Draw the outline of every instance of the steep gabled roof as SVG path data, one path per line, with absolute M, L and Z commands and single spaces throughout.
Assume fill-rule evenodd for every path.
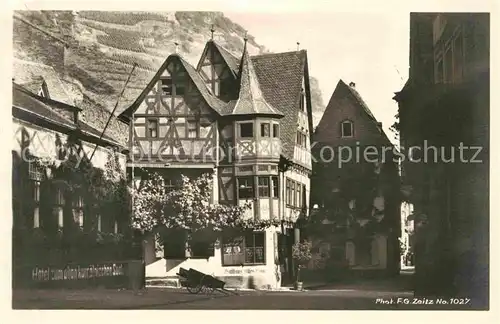
M 299 104 L 303 78 L 306 77 L 307 53 L 305 50 L 280 53 L 259 55 L 251 57 L 252 62 L 263 94 L 268 103 L 285 115 L 280 121 L 280 127 L 281 131 L 280 136 L 282 143 L 282 153 L 285 157 L 289 158 L 293 157 L 297 128 L 298 115 L 300 108 Z M 306 92 L 309 91 L 306 80 Z M 312 118 L 309 111 L 309 119 Z M 310 124 L 313 124 L 311 119 Z
M 51 107 L 35 97 L 30 91 L 15 83 L 13 83 L 12 92 L 12 102 L 13 110 L 16 109 L 45 120 L 57 125 L 65 127 L 69 129 L 75 129 L 76 127 L 73 122 L 68 120 L 62 115 L 51 109 Z
M 238 80 L 239 82 L 239 92 L 238 99 L 234 100 L 229 103 L 229 115 L 272 115 L 281 117 L 285 116 L 280 111 L 270 105 L 264 97 L 254 68 L 245 46 L 240 66 L 241 66 Z
M 331 119 L 331 115 L 327 112 L 335 107 L 333 104 L 336 98 L 346 98 L 352 102 L 355 106 L 360 108 L 360 110 L 368 119 L 374 126 L 380 134 L 382 139 L 392 146 L 392 144 L 385 133 L 381 125 L 375 117 L 364 100 L 362 98 L 358 91 L 352 86 L 346 84 L 343 80 L 339 80 L 322 117 L 318 125 L 318 129 L 328 127 L 328 119 Z
M 198 62 L 197 69 L 195 70 L 199 71 L 206 55 L 209 50 L 212 46 L 217 50 L 226 64 L 229 68 L 232 75 L 236 79 L 238 75 L 239 67 L 240 60 L 228 50 L 213 40 L 209 40 L 206 44 Z
M 168 57 L 156 73 L 131 106 L 121 113 L 120 116 L 123 119 L 128 119 L 141 103 L 160 78 L 167 66 L 172 60 L 177 59 L 181 64 L 207 104 L 210 107 L 216 112 L 220 114 L 225 110 L 226 103 L 212 95 L 206 84 L 203 81 L 201 77 L 194 67 L 192 66 L 178 54 L 170 54 Z
M 226 104 L 225 102 L 215 96 L 212 95 L 209 89 L 205 83 L 202 79 L 200 75 L 193 66 L 190 65 L 187 61 L 177 54 L 174 54 L 168 57 L 177 57 L 191 79 L 202 96 L 210 107 L 218 113 L 221 114 L 223 111 Z
M 239 71 L 240 60 L 226 49 L 222 46 L 213 41 L 212 42 L 214 45 L 218 50 L 224 60 L 232 72 L 235 77 L 238 75 Z
M 272 114 L 279 116 L 285 116 L 280 120 L 281 128 L 282 154 L 288 158 L 293 158 L 297 127 L 298 115 L 300 108 L 299 102 L 304 78 L 306 85 L 306 95 L 308 99 L 308 114 L 310 130 L 312 133 L 312 119 L 310 103 L 310 93 L 307 69 L 307 54 L 305 50 L 289 52 L 264 54 L 253 56 L 242 57 L 246 63 L 242 65 L 239 59 L 214 41 L 209 41 L 205 48 L 205 52 L 210 44 L 214 45 L 218 50 L 228 66 L 235 75 L 246 75 L 240 87 L 240 105 L 236 107 L 236 101 L 227 104 L 212 94 L 196 69 L 192 66 L 178 54 L 170 55 L 132 105 L 121 113 L 122 117 L 130 116 L 154 85 L 160 77 L 170 60 L 177 58 L 182 65 L 208 105 L 221 116 L 234 115 L 235 107 L 237 115 L 257 113 Z M 249 105 L 243 105 L 242 101 L 253 102 Z M 258 102 L 255 106 L 256 98 L 259 98 Z
M 13 99 L 12 103 L 13 109 L 13 113 L 16 111 L 47 121 L 50 123 L 72 130 L 78 129 L 86 135 L 93 137 L 97 139 L 101 137 L 101 131 L 100 131 L 85 121 L 80 120 L 76 123 L 54 109 L 55 108 L 59 108 L 63 105 L 76 111 L 81 111 L 79 107 L 69 106 L 68 104 L 59 102 L 49 99 L 40 97 L 30 91 L 23 86 L 13 83 L 12 91 Z M 111 144 L 125 147 L 125 144 L 105 134 L 102 137 L 103 140 Z
M 354 87 L 349 86 L 344 82 L 341 80 L 338 82 L 345 87 L 347 87 L 349 91 L 354 98 L 358 105 L 363 108 L 364 111 L 376 126 L 378 131 L 387 142 L 392 144 L 386 134 L 381 125 L 378 121 L 374 116 L 364 100 L 362 98 L 358 92 Z

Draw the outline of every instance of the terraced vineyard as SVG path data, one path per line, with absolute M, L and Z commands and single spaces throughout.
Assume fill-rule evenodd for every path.
M 101 11 L 82 11 L 78 14 L 83 18 L 96 21 L 121 25 L 135 25 L 141 22 L 146 20 L 159 21 L 166 21 L 166 16 L 161 14 L 146 12 L 123 12 Z
M 245 29 L 232 21 L 219 12 L 117 12 L 81 11 L 74 15 L 68 11 L 20 11 L 16 14 L 57 36 L 62 38 L 70 34 L 71 54 L 65 57 L 62 45 L 18 20 L 14 20 L 14 53 L 15 57 L 42 63 L 52 66 L 59 72 L 62 78 L 70 78 L 67 82 L 78 84 L 87 103 L 93 101 L 101 104 L 108 109 L 112 109 L 133 65 L 138 64 L 120 103 L 118 112 L 134 101 L 166 58 L 175 51 L 174 41 L 180 43 L 179 52 L 191 64 L 196 65 L 204 45 L 210 39 L 210 25 L 214 24 L 216 39 L 220 44 L 236 54 L 241 53 Z M 250 54 L 257 54 L 267 52 L 264 47 L 256 43 L 252 36 L 248 34 Z M 320 94 L 318 105 L 323 106 Z

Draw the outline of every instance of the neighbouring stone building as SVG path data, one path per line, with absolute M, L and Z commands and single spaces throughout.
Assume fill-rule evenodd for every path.
M 313 155 L 315 159 L 312 181 L 312 204 L 318 204 L 318 211 L 314 214 L 321 227 L 330 228 L 328 232 L 316 235 L 315 240 L 324 242 L 322 249 L 332 249 L 330 258 L 337 258 L 336 263 L 340 265 L 344 259 L 351 274 L 370 275 L 393 275 L 399 271 L 399 238 L 401 234 L 400 219 L 400 184 L 396 151 L 384 132 L 381 124 L 376 119 L 357 91 L 354 83 L 347 84 L 340 79 L 313 136 Z
M 311 162 L 310 153 L 310 138 L 312 123 L 307 54 L 305 50 L 250 56 L 245 47 L 240 57 L 236 57 L 211 39 L 206 45 L 197 66 L 192 66 L 179 54 L 171 54 L 141 91 L 134 102 L 120 114 L 120 118 L 130 126 L 128 169 L 139 187 L 145 179 L 144 170 L 157 172 L 165 177 L 170 186 L 175 187 L 181 175 L 194 177 L 213 170 L 213 201 L 232 204 L 250 203 L 251 207 L 246 216 L 260 221 L 295 222 L 301 213 L 307 215 L 310 187 Z M 163 256 L 156 256 L 154 236 L 146 240 L 145 251 L 148 277 L 158 277 L 175 280 L 180 267 L 191 268 L 222 278 L 230 286 L 242 287 L 249 286 L 252 280 L 257 287 L 275 288 L 293 277 L 291 246 L 299 237 L 299 231 L 291 226 L 272 226 L 245 235 L 238 246 L 226 246 L 223 242 L 207 253 L 186 255 L 184 242 L 172 237 L 165 238 Z
M 415 266 L 416 272 L 415 291 L 417 295 L 440 295 L 454 297 L 461 296 L 469 298 L 473 304 L 483 307 L 488 306 L 489 282 L 489 107 L 490 88 L 489 59 L 490 18 L 488 13 L 411 13 L 410 18 L 410 61 L 409 78 L 403 89 L 394 98 L 399 105 L 401 147 L 415 147 L 403 163 L 402 176 L 411 201 L 414 205 L 416 246 L 415 251 Z

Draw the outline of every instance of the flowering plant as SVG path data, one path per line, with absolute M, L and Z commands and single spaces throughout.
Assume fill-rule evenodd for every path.
M 241 223 L 242 216 L 249 207 L 248 205 L 238 206 L 212 203 L 212 182 L 210 174 L 204 174 L 194 180 L 182 175 L 180 187 L 171 191 L 167 191 L 165 181 L 158 173 L 151 173 L 148 178 L 139 189 L 131 189 L 133 200 L 133 217 L 132 226 L 136 229 L 147 232 L 163 226 L 172 229 L 181 229 L 194 233 L 200 231 L 205 231 L 219 232 L 228 227 L 234 227 Z
M 308 241 L 301 242 L 299 242 L 295 243 L 292 247 L 292 256 L 297 266 L 297 277 L 296 281 L 299 282 L 300 280 L 300 269 L 304 267 L 310 261 L 312 257 L 311 250 L 312 246 L 312 242 Z

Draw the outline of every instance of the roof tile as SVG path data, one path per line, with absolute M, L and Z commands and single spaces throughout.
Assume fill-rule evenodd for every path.
M 75 103 L 71 99 L 56 71 L 50 66 L 18 59 L 13 59 L 13 71 L 15 78 L 15 82 L 20 85 L 27 84 L 30 91 L 32 90 L 29 84 L 38 82 L 41 77 L 45 80 L 52 99 L 68 104 L 72 105 Z M 35 91 L 37 94 L 40 89 L 38 88 Z
M 49 120 L 58 124 L 64 125 L 69 128 L 75 128 L 74 124 L 52 109 L 47 105 L 40 100 L 36 98 L 26 89 L 17 84 L 13 83 L 12 94 L 12 105 L 16 107 Z
M 281 135 L 280 137 L 283 145 L 282 154 L 288 158 L 292 158 L 294 152 L 299 106 L 300 95 L 306 59 L 306 50 L 272 54 L 265 54 L 251 57 L 262 91 L 266 100 L 274 107 L 286 116 L 280 121 Z

